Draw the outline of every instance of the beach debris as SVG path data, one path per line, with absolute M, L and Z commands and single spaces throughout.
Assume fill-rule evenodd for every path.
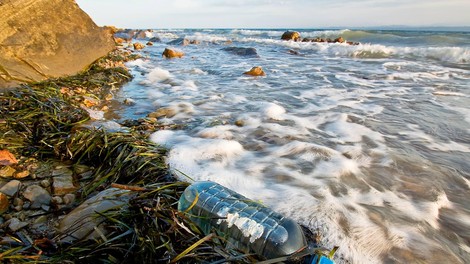
M 256 67 L 253 67 L 250 71 L 244 72 L 245 75 L 258 76 L 264 76 L 266 75 L 262 68 L 263 67 L 258 66 L 254 66 Z
M 134 50 L 140 50 L 146 47 L 145 46 L 145 45 L 139 42 L 135 42 L 137 43 L 133 43 L 133 46 Z
M 223 50 L 236 55 L 243 56 L 248 56 L 259 57 L 259 56 L 256 49 L 254 48 L 236 47 L 228 47 L 221 49 Z
M 173 49 L 167 48 L 165 48 L 164 52 L 162 54 L 163 57 L 168 59 L 175 58 L 182 58 L 184 55 L 185 54 L 181 51 Z
M 285 31 L 281 37 L 282 40 L 286 40 L 299 41 L 301 40 L 301 36 L 299 32 L 295 31 Z

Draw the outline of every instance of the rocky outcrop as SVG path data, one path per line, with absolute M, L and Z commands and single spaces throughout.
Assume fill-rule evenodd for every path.
M 285 31 L 281 37 L 282 40 L 287 40 L 300 41 L 301 39 L 300 33 L 295 31 Z
M 59 77 L 74 74 L 85 69 L 94 61 L 110 52 L 115 46 L 111 31 L 98 27 L 85 12 L 84 13 L 73 0 L 0 0 L 0 87 L 10 87 L 22 82 L 33 82 L 42 80 L 52 77 Z

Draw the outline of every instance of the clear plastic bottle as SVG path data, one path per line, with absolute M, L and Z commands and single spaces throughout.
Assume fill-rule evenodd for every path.
M 187 213 L 190 219 L 194 222 L 207 234 L 211 233 L 214 228 L 238 249 L 256 253 L 268 259 L 289 255 L 308 245 L 303 232 L 300 226 L 294 221 L 281 215 L 266 207 L 214 182 L 206 181 L 196 182 L 186 188 L 180 199 L 178 206 L 179 211 Z

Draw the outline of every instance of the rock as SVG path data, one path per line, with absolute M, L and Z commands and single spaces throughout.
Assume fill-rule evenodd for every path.
M 258 66 L 255 67 L 254 67 L 249 71 L 244 73 L 245 75 L 258 76 L 264 76 L 266 75 L 262 68 Z
M 334 42 L 339 43 L 344 43 L 345 42 L 344 38 L 340 37 L 339 37 L 335 39 Z
M 140 30 L 136 32 L 135 33 L 133 37 L 133 38 L 138 39 L 148 39 L 147 31 L 149 33 L 151 32 L 147 30 Z
M 31 202 L 31 204 L 30 208 L 35 209 L 41 208 L 41 205 L 49 205 L 51 200 L 51 195 L 46 190 L 41 187 L 37 185 L 32 185 L 27 187 L 23 193 L 24 197 Z
M 2 165 L 7 166 L 15 164 L 19 163 L 18 162 L 14 155 L 10 152 L 8 150 L 4 149 L 5 150 L 0 150 L 0 166 Z
M 8 198 L 6 194 L 0 193 L 0 215 L 4 215 L 2 214 L 9 210 L 9 203 L 10 205 Z
M 122 38 L 117 37 L 115 38 L 114 39 L 114 40 L 117 45 L 121 45 L 126 42 L 128 41 Z
M 153 46 L 153 43 L 149 41 L 149 42 L 146 43 L 147 46 Z
M 55 205 L 63 204 L 63 199 L 59 196 L 53 196 L 51 200 L 51 203 Z
M 29 176 L 30 174 L 31 173 L 27 170 L 23 170 L 25 171 L 17 172 L 14 174 L 14 178 L 19 179 L 25 178 Z
M 145 46 L 145 45 L 141 43 L 137 42 L 135 43 L 133 43 L 134 50 L 140 50 L 146 47 Z
M 157 37 L 153 37 L 149 39 L 149 42 L 155 42 L 153 43 L 157 42 L 161 42 L 161 39 Z
M 130 105 L 128 106 L 134 105 L 136 104 L 135 100 L 134 100 L 130 98 L 127 98 L 122 102 L 126 105 Z
M 177 113 L 176 109 L 168 107 L 164 107 L 160 108 L 156 111 L 147 115 L 149 116 L 147 117 L 152 118 L 157 118 L 157 119 L 161 117 L 166 117 L 170 118 L 176 115 Z
M 246 123 L 242 120 L 236 120 L 235 123 L 235 125 L 239 127 L 243 127 L 245 124 Z
M 11 178 L 14 174 L 16 171 L 15 169 L 9 166 L 5 166 L 0 168 L 0 177 L 5 178 Z
M 184 55 L 184 53 L 180 51 L 174 50 L 169 48 L 165 48 L 165 49 L 162 55 L 165 58 L 171 59 L 172 58 L 182 58 Z
M 60 239 L 63 242 L 72 242 L 76 240 L 87 239 L 92 239 L 99 238 L 101 233 L 105 235 L 107 234 L 103 222 L 105 218 L 98 215 L 113 210 L 125 210 L 129 200 L 131 198 L 130 191 L 115 188 L 111 188 L 101 192 L 83 203 L 72 211 L 60 221 L 58 229 L 62 235 Z M 98 233 L 95 229 L 99 229 Z
M 34 1 L 10 0 L 0 2 L 0 70 L 0 88 L 15 86 L 19 83 L 40 81 L 46 79 L 76 74 L 85 69 L 92 63 L 115 48 L 115 43 L 109 31 L 97 26 L 86 13 L 81 10 L 74 0 L 38 0 Z
M 2 187 L 0 188 L 0 192 L 6 195 L 11 197 L 16 195 L 16 194 L 19 190 L 21 186 L 21 182 L 17 180 L 12 180 L 10 181 Z
M 289 49 L 288 52 L 289 54 L 296 55 L 300 55 L 300 52 L 295 50 Z
M 44 187 L 42 188 L 46 188 L 50 187 L 51 184 L 49 179 L 44 179 L 40 181 L 40 186 Z
M 63 203 L 66 205 L 72 204 L 74 203 L 76 198 L 75 194 L 70 193 L 65 195 L 64 195 L 63 199 Z
M 166 44 L 171 45 L 180 45 L 185 46 L 193 44 L 196 45 L 200 44 L 200 41 L 196 40 L 191 40 L 184 38 L 178 38 L 178 39 L 171 41 Z
M 27 226 L 28 224 L 27 222 L 23 222 L 21 221 L 17 218 L 13 218 L 9 220 L 5 223 L 7 224 L 9 229 L 13 232 L 15 232 Z
M 52 187 L 54 195 L 63 195 L 76 191 L 77 187 L 75 187 L 73 183 L 73 179 L 72 175 L 61 175 L 63 176 L 59 176 L 53 177 L 53 180 Z
M 234 47 L 228 47 L 221 49 L 223 50 L 236 55 L 245 56 L 251 56 L 258 57 L 258 54 L 256 49 L 254 48 Z
M 300 33 L 296 31 L 285 31 L 281 37 L 282 40 L 287 40 L 300 41 L 301 39 Z

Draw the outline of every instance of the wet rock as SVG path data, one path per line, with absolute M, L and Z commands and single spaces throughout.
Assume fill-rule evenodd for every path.
M 146 33 L 152 33 L 148 30 L 140 30 L 136 32 L 135 33 L 133 37 L 133 38 L 138 39 L 148 39 L 148 34 Z
M 235 125 L 239 127 L 243 127 L 245 124 L 246 123 L 242 120 L 236 120 L 235 123 Z
M 5 178 L 10 178 L 15 174 L 16 170 L 13 168 L 9 166 L 4 166 L 0 168 L 0 177 Z
M 164 52 L 162 54 L 163 57 L 166 58 L 170 59 L 173 58 L 182 58 L 184 55 L 185 54 L 181 51 L 176 50 L 168 48 L 165 48 Z
M 141 43 L 137 42 L 132 44 L 134 45 L 133 46 L 134 50 L 140 50 L 146 47 L 145 46 L 145 45 Z
M 228 47 L 221 49 L 223 50 L 230 53 L 241 56 L 249 56 L 258 57 L 258 54 L 256 49 L 254 48 L 234 47 Z
M 121 45 L 125 42 L 126 42 L 128 41 L 122 38 L 116 37 L 115 36 L 114 40 L 117 45 Z
M 156 43 L 161 42 L 161 39 L 157 37 L 153 37 L 149 39 L 149 43 L 150 42 Z
M 77 187 L 74 186 L 73 181 L 73 177 L 70 175 L 64 175 L 60 176 L 55 176 L 53 179 L 52 187 L 54 195 L 63 195 L 76 191 Z
M 49 205 L 51 200 L 51 196 L 48 191 L 47 191 L 38 185 L 32 185 L 27 187 L 23 193 L 23 195 L 26 199 L 30 201 L 31 203 L 30 208 L 35 209 L 41 208 L 41 205 Z
M 255 67 L 254 67 L 249 71 L 244 73 L 245 75 L 258 76 L 264 76 L 266 75 L 262 68 L 258 66 Z
M 191 40 L 184 38 L 178 38 L 178 39 L 171 41 L 166 44 L 171 45 L 180 45 L 184 46 L 191 45 L 191 44 L 196 45 L 200 44 L 200 41 L 196 40 Z
M 300 55 L 300 52 L 295 50 L 289 49 L 288 52 L 289 54 L 296 55 Z
M 10 231 L 15 232 L 27 226 L 28 224 L 27 222 L 23 222 L 21 221 L 17 218 L 13 218 L 9 220 L 5 223 L 7 224 Z
M 153 46 L 153 43 L 151 42 L 147 42 L 146 45 L 149 46 Z
M 285 31 L 281 37 L 282 40 L 287 40 L 300 41 L 301 39 L 300 33 L 296 31 Z
M 0 150 L 0 165 L 8 166 L 10 165 L 17 164 L 18 162 L 14 155 L 10 152 L 7 150 Z
M 345 42 L 344 38 L 340 37 L 339 37 L 335 39 L 334 42 L 339 43 L 344 43 Z
M 6 195 L 11 197 L 16 195 L 16 194 L 19 190 L 21 186 L 21 182 L 17 180 L 12 180 L 0 188 L 0 192 Z
M 176 115 L 177 113 L 177 111 L 173 108 L 167 107 L 163 107 L 161 108 L 160 108 L 156 111 L 147 115 L 149 116 L 147 117 L 152 118 L 157 118 L 157 119 L 161 117 L 166 117 L 170 118 Z
M 134 105 L 136 104 L 135 100 L 134 100 L 130 98 L 127 98 L 122 102 L 126 105 L 130 105 L 128 106 Z
M 0 215 L 1 215 L 7 211 L 8 211 L 9 207 L 9 201 L 7 195 L 0 193 Z
M 76 208 L 60 221 L 58 230 L 64 235 L 60 238 L 62 242 L 71 242 L 82 239 L 94 239 L 100 237 L 100 233 L 106 234 L 107 232 L 103 223 L 105 218 L 99 215 L 112 210 L 125 210 L 129 200 L 131 198 L 130 191 L 115 188 L 111 188 L 101 192 L 93 197 L 84 202 Z M 98 232 L 95 230 L 97 229 L 101 230 Z

